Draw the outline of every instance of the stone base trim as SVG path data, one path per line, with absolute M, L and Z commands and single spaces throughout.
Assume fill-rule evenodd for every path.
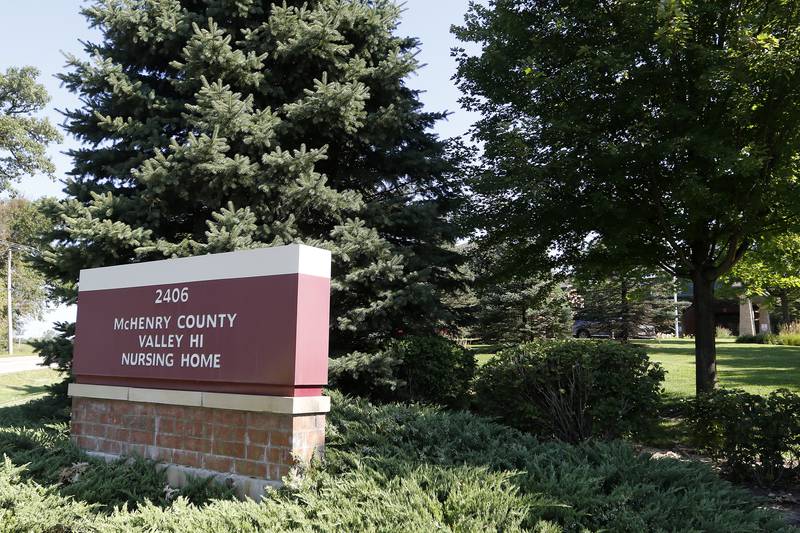
M 73 383 L 68 385 L 68 396 L 78 397 L 186 406 L 287 414 L 307 414 L 326 413 L 330 411 L 330 398 L 325 396 L 294 397 L 282 396 L 268 396 L 239 394 L 140 388 L 102 385 L 79 384 Z
M 212 477 L 217 482 L 233 488 L 237 496 L 241 499 L 249 498 L 259 502 L 267 490 L 276 489 L 282 486 L 280 482 L 261 479 L 257 479 L 236 474 L 224 473 L 203 469 L 168 463 L 158 463 L 158 467 L 163 469 L 166 475 L 168 484 L 175 488 L 181 488 L 187 485 L 190 478 L 205 478 Z M 110 462 L 124 459 L 121 456 L 99 452 L 87 452 L 87 455 Z

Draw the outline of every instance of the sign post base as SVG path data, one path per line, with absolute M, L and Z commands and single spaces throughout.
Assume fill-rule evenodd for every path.
M 78 447 L 91 454 L 108 458 L 137 455 L 164 464 L 171 484 L 180 486 L 190 476 L 212 476 L 232 484 L 239 495 L 257 499 L 267 486 L 277 486 L 294 465 L 307 462 L 324 452 L 325 414 L 330 410 L 330 399 L 323 396 L 301 397 L 284 397 L 151 389 L 99 385 L 71 384 L 69 390 L 72 401 L 71 439 Z

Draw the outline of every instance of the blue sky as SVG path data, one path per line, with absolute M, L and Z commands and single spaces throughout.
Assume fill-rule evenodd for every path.
M 80 0 L 6 0 L 1 3 L 3 10 L 0 16 L 0 71 L 12 66 L 34 65 L 42 72 L 40 80 L 47 88 L 53 100 L 45 113 L 57 125 L 63 120 L 56 110 L 79 106 L 78 98 L 66 90 L 54 76 L 64 68 L 64 53 L 83 54 L 80 42 L 99 39 L 99 32 L 88 27 L 79 10 L 87 2 Z M 468 6 L 468 0 L 406 0 L 399 33 L 419 37 L 422 45 L 417 59 L 426 66 L 407 81 L 410 87 L 424 91 L 421 96 L 426 109 L 452 112 L 448 119 L 439 123 L 435 129 L 443 138 L 464 134 L 476 117 L 458 107 L 459 93 L 451 80 L 456 65 L 450 56 L 450 48 L 460 45 L 449 32 L 450 25 L 461 23 Z M 17 187 L 27 197 L 60 196 L 61 184 L 40 176 L 28 178 Z M 25 335 L 36 336 L 49 329 L 51 320 L 74 319 L 74 309 L 59 308 L 50 312 L 46 321 L 27 324 Z M 70 159 L 62 153 L 77 143 L 66 135 L 64 142 L 50 148 L 50 154 L 57 168 L 57 176 L 63 177 L 71 166 Z

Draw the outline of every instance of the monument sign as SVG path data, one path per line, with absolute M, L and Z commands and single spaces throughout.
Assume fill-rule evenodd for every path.
M 80 275 L 73 371 L 76 382 L 69 387 L 73 402 L 72 439 L 87 452 L 112 457 L 136 453 L 166 464 L 172 480 L 178 485 L 186 475 L 213 475 L 233 481 L 243 494 L 258 495 L 265 483 L 277 483 L 297 460 L 307 460 L 324 446 L 324 420 L 329 400 L 319 394 L 327 382 L 328 334 L 330 286 L 330 252 L 301 244 L 83 270 Z

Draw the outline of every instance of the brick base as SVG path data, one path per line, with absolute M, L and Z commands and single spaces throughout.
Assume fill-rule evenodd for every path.
M 309 461 L 314 454 L 320 454 L 324 451 L 325 414 L 284 414 L 174 405 L 81 397 L 74 397 L 72 405 L 71 438 L 76 445 L 85 451 L 117 456 L 137 455 L 163 463 L 174 464 L 222 473 L 278 481 L 299 461 Z

